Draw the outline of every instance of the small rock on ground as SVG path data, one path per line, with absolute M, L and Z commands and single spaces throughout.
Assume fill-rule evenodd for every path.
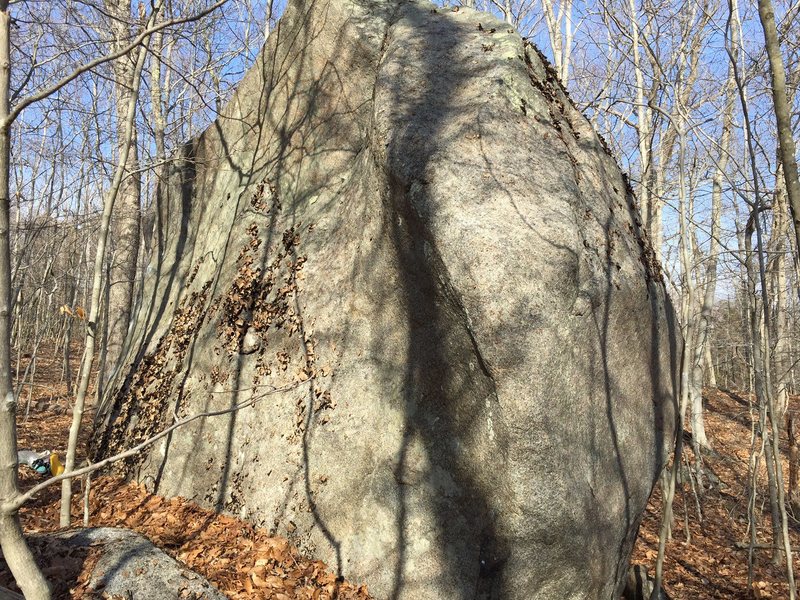
M 46 535 L 70 547 L 99 550 L 97 560 L 92 566 L 89 574 L 84 573 L 86 590 L 103 593 L 105 597 L 122 598 L 129 600 L 170 600 L 174 599 L 211 600 L 225 600 L 226 597 L 201 576 L 188 569 L 156 547 L 145 537 L 128 530 L 104 527 L 64 531 Z

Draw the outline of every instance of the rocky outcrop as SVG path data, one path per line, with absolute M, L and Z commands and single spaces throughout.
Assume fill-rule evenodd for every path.
M 204 579 L 157 548 L 146 538 L 130 530 L 106 527 L 67 530 L 36 534 L 30 537 L 29 541 L 40 565 L 50 581 L 54 598 L 120 598 L 158 600 L 173 600 L 191 598 L 197 600 L 225 600 L 225 596 Z M 0 600 L 17 600 L 23 597 L 0 587 Z M 11 575 L 0 568 L 3 581 Z
M 102 409 L 94 444 L 95 459 L 131 446 L 186 415 L 216 413 L 179 429 L 124 469 L 168 495 L 182 495 L 286 534 L 351 580 L 366 582 L 376 598 L 425 600 L 470 598 L 545 599 L 610 598 L 624 586 L 631 547 L 650 492 L 673 441 L 673 399 L 679 342 L 671 306 L 626 180 L 585 118 L 575 109 L 536 50 L 494 17 L 466 9 L 438 9 L 428 2 L 368 0 L 295 0 L 219 119 L 172 162 L 169 183 L 160 190 L 160 228 L 127 358 Z

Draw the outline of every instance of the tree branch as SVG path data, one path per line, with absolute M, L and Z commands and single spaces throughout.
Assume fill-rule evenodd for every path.
M 170 426 L 132 448 L 82 468 L 73 470 L 50 478 L 25 492 L 4 503 L 0 507 L 0 514 L 10 514 L 19 509 L 41 491 L 65 479 L 78 477 L 94 472 L 122 459 L 133 456 L 177 429 L 200 418 L 219 416 L 231 413 L 253 405 L 269 396 L 291 390 L 316 379 L 312 377 L 307 380 L 285 386 L 281 388 L 273 388 L 251 397 L 246 401 L 224 409 L 199 413 L 176 421 Z
M 218 0 L 215 4 L 199 12 L 189 16 L 162 22 L 139 33 L 130 44 L 116 51 L 93 60 L 77 68 L 71 73 L 50 86 L 21 100 L 9 113 L 5 120 L 0 123 L 0 128 L 7 128 L 13 123 L 23 110 L 30 105 L 51 95 L 78 77 L 102 64 L 115 60 L 125 55 L 141 44 L 143 40 L 154 33 L 172 26 L 195 21 L 207 15 L 228 2 L 228 0 Z

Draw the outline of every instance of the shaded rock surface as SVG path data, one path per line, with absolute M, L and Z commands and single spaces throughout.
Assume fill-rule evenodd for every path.
M 170 435 L 123 469 L 168 495 L 180 495 L 249 519 L 289 537 L 352 581 L 367 583 L 375 598 L 426 600 L 467 598 L 548 599 L 608 598 L 621 593 L 642 510 L 673 441 L 673 393 L 680 345 L 671 306 L 626 180 L 585 118 L 573 106 L 539 53 L 498 19 L 467 9 L 451 10 L 416 1 L 296 0 L 289 5 L 263 52 L 215 123 L 170 162 L 169 182 L 158 190 L 161 213 L 142 301 L 123 364 L 100 411 L 100 427 L 92 443 L 95 459 L 129 447 L 186 415 L 213 412 Z
M 196 600 L 225 600 L 224 596 L 202 577 L 188 569 L 160 550 L 144 537 L 129 530 L 104 527 L 72 530 L 46 534 L 48 543 L 55 543 L 78 551 L 97 552 L 96 557 L 86 559 L 91 571 L 82 583 L 85 594 L 102 594 L 106 597 L 151 600 L 191 599 Z
M 5 588 L 0 587 L 0 600 L 24 600 L 23 596 Z

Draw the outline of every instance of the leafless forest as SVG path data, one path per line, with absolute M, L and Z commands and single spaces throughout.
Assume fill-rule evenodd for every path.
M 718 388 L 744 397 L 748 431 L 737 443 L 748 452 L 741 498 L 748 510 L 743 555 L 748 555 L 748 592 L 764 598 L 752 572 L 758 560 L 779 564 L 789 598 L 796 598 L 792 538 L 800 517 L 800 423 L 792 397 L 800 393 L 800 197 L 796 142 L 800 129 L 800 3 L 796 0 L 496 0 L 464 0 L 463 4 L 439 2 L 439 11 L 470 7 L 499 15 L 544 52 L 576 106 L 588 117 L 630 179 L 644 228 L 661 263 L 684 338 L 681 367 L 679 428 L 675 459 L 662 476 L 657 492 L 663 500 L 657 552 L 649 564 L 657 588 L 671 576 L 663 567 L 668 539 L 683 538 L 681 515 L 673 515 L 672 500 L 685 487 L 691 495 L 687 502 L 699 516 L 714 485 L 703 458 L 718 452 L 705 428 L 704 396 Z M 123 354 L 130 325 L 142 303 L 142 278 L 160 244 L 163 214 L 157 189 L 172 155 L 212 122 L 276 25 L 284 7 L 281 0 L 0 0 L 0 396 L 0 539 L 5 559 L 27 599 L 50 598 L 48 587 L 25 542 L 17 511 L 51 485 L 62 484 L 60 525 L 70 526 L 71 480 L 101 468 L 76 459 L 84 412 L 101 397 Z M 65 474 L 19 491 L 15 424 L 33 411 L 38 388 L 54 378 L 65 387 L 72 415 L 65 455 Z M 44 376 L 38 367 L 45 353 L 59 360 Z

